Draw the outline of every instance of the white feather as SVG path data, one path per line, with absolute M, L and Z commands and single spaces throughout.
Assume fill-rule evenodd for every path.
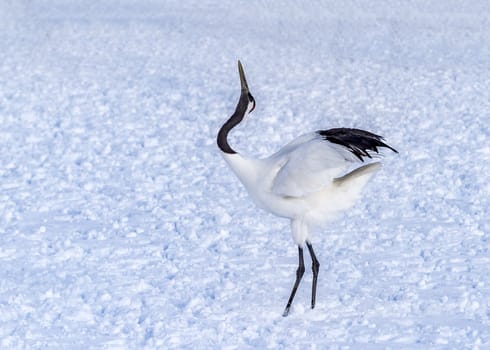
M 278 195 L 286 197 L 303 197 L 320 190 L 332 182 L 333 178 L 343 175 L 349 167 L 351 162 L 346 160 L 346 155 L 342 153 L 340 148 L 333 144 L 324 140 L 316 133 L 311 133 L 302 136 L 293 142 L 292 146 L 287 146 L 269 158 L 269 161 L 276 161 L 281 166 L 272 184 L 272 192 Z

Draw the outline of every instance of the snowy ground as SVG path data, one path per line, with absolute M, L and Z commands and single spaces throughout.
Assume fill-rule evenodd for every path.
M 0 1 L 0 349 L 156 349 L 200 348 L 251 349 L 490 349 L 490 68 L 490 6 L 487 1 L 356 1 L 199 1 Z M 303 132 L 339 126 L 364 128 L 384 135 L 401 154 L 386 156 L 384 168 L 369 185 L 362 200 L 352 211 L 316 235 L 315 246 L 321 264 L 317 309 L 308 309 L 311 278 L 309 267 L 288 318 L 281 317 L 295 274 L 297 255 L 287 222 L 256 209 L 217 151 L 214 135 L 233 110 L 240 90 L 235 60 L 241 59 L 258 106 L 251 119 L 231 136 L 234 147 L 244 153 L 264 157 Z

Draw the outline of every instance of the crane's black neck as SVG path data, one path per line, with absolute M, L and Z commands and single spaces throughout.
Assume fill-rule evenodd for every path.
M 220 129 L 217 136 L 217 142 L 218 146 L 223 153 L 233 154 L 238 153 L 232 149 L 228 142 L 228 133 L 237 125 L 243 120 L 247 111 L 249 101 L 248 92 L 243 90 L 242 91 L 240 98 L 234 113 L 223 125 Z

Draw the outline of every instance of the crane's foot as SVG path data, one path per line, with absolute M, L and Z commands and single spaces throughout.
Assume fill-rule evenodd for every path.
M 282 315 L 283 317 L 287 317 L 289 315 L 290 307 L 286 307 Z

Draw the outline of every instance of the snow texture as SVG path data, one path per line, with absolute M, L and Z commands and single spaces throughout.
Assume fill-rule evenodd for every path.
M 490 68 L 490 3 L 484 0 L 286 1 L 158 1 L 2 0 L 0 8 L 0 349 L 490 349 Z M 383 135 L 400 154 L 385 153 L 384 166 L 370 183 L 356 207 L 316 234 L 313 242 L 321 265 L 316 309 L 309 309 L 311 274 L 309 265 L 288 318 L 280 317 L 296 275 L 297 253 L 287 221 L 256 209 L 220 155 L 214 141 L 218 129 L 234 109 L 240 90 L 236 61 L 241 59 L 258 108 L 231 136 L 231 144 L 242 153 L 263 158 L 302 133 L 336 127 L 355 127 Z

